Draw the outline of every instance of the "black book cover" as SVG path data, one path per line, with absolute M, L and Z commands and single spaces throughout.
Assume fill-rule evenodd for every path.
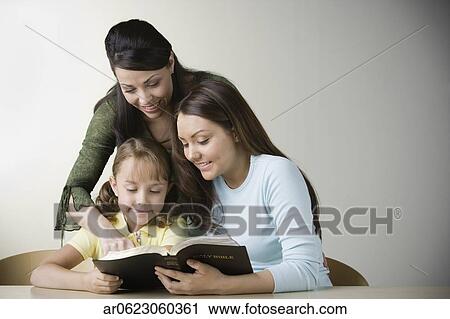
M 192 273 L 195 271 L 185 263 L 187 259 L 194 259 L 212 266 L 216 268 L 226 275 L 237 275 L 253 273 L 249 258 L 245 246 L 233 246 L 202 244 L 194 244 L 182 249 L 175 255 L 170 255 L 164 256 L 158 253 L 145 253 L 123 258 L 111 260 L 94 260 L 94 264 L 101 272 L 118 276 L 124 281 L 120 288 L 131 289 L 142 289 L 161 288 L 163 287 L 160 281 L 154 273 L 154 267 L 159 266 L 184 272 Z

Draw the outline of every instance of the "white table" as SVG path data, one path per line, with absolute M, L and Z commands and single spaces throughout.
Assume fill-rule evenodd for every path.
M 75 298 L 78 299 L 119 298 L 136 299 L 134 298 L 151 299 L 192 298 L 200 299 L 227 298 L 253 298 L 274 299 L 278 298 L 297 299 L 344 299 L 348 298 L 363 299 L 377 299 L 388 298 L 411 299 L 434 298 L 438 299 L 445 298 L 450 298 L 450 287 L 368 287 L 360 286 L 356 287 L 350 286 L 346 287 L 344 286 L 320 289 L 313 291 L 272 294 L 237 295 L 221 296 L 210 295 L 202 296 L 193 296 L 171 295 L 166 290 L 146 291 L 137 292 L 135 291 L 120 291 L 114 294 L 107 295 L 95 294 L 87 292 L 39 288 L 31 286 L 0 286 L 0 298 L 25 299 L 33 298 L 42 299 L 50 298 L 67 299 Z

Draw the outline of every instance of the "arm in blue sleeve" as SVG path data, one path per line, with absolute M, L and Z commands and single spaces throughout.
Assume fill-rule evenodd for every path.
M 322 253 L 320 240 L 314 230 L 310 198 L 304 178 L 294 163 L 284 158 L 275 160 L 265 171 L 265 200 L 275 223 L 276 230 L 282 249 L 283 263 L 267 268 L 274 276 L 275 286 L 274 292 L 300 291 L 315 289 L 318 285 L 318 279 Z

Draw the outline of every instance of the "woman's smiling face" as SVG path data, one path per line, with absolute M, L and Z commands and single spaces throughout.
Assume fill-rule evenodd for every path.
M 205 180 L 211 180 L 219 176 L 228 174 L 233 167 L 235 161 L 237 150 L 236 144 L 233 138 L 232 133 L 214 122 L 195 115 L 187 115 L 180 113 L 177 120 L 177 125 L 178 137 L 183 145 L 184 153 L 185 157 L 197 167 Z
M 145 115 L 147 119 L 152 120 L 159 118 L 165 112 L 169 112 L 169 107 L 173 92 L 173 86 L 172 77 L 174 61 L 171 57 L 167 66 L 157 70 L 144 71 L 128 70 L 116 67 L 114 70 L 122 92 L 128 103 L 135 107 Z

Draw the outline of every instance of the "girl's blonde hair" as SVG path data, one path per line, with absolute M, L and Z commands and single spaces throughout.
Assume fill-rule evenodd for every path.
M 171 163 L 169 155 L 165 149 L 157 142 L 149 139 L 141 138 L 130 138 L 118 147 L 116 155 L 112 166 L 113 176 L 116 177 L 120 169 L 122 163 L 129 158 L 142 161 L 146 163 L 145 173 L 149 174 L 148 178 L 157 180 L 170 182 L 171 178 Z M 120 210 L 117 197 L 113 191 L 109 181 L 108 181 L 103 184 L 96 200 L 97 207 L 104 213 L 121 211 Z M 136 167 L 138 174 L 143 172 L 140 168 Z

